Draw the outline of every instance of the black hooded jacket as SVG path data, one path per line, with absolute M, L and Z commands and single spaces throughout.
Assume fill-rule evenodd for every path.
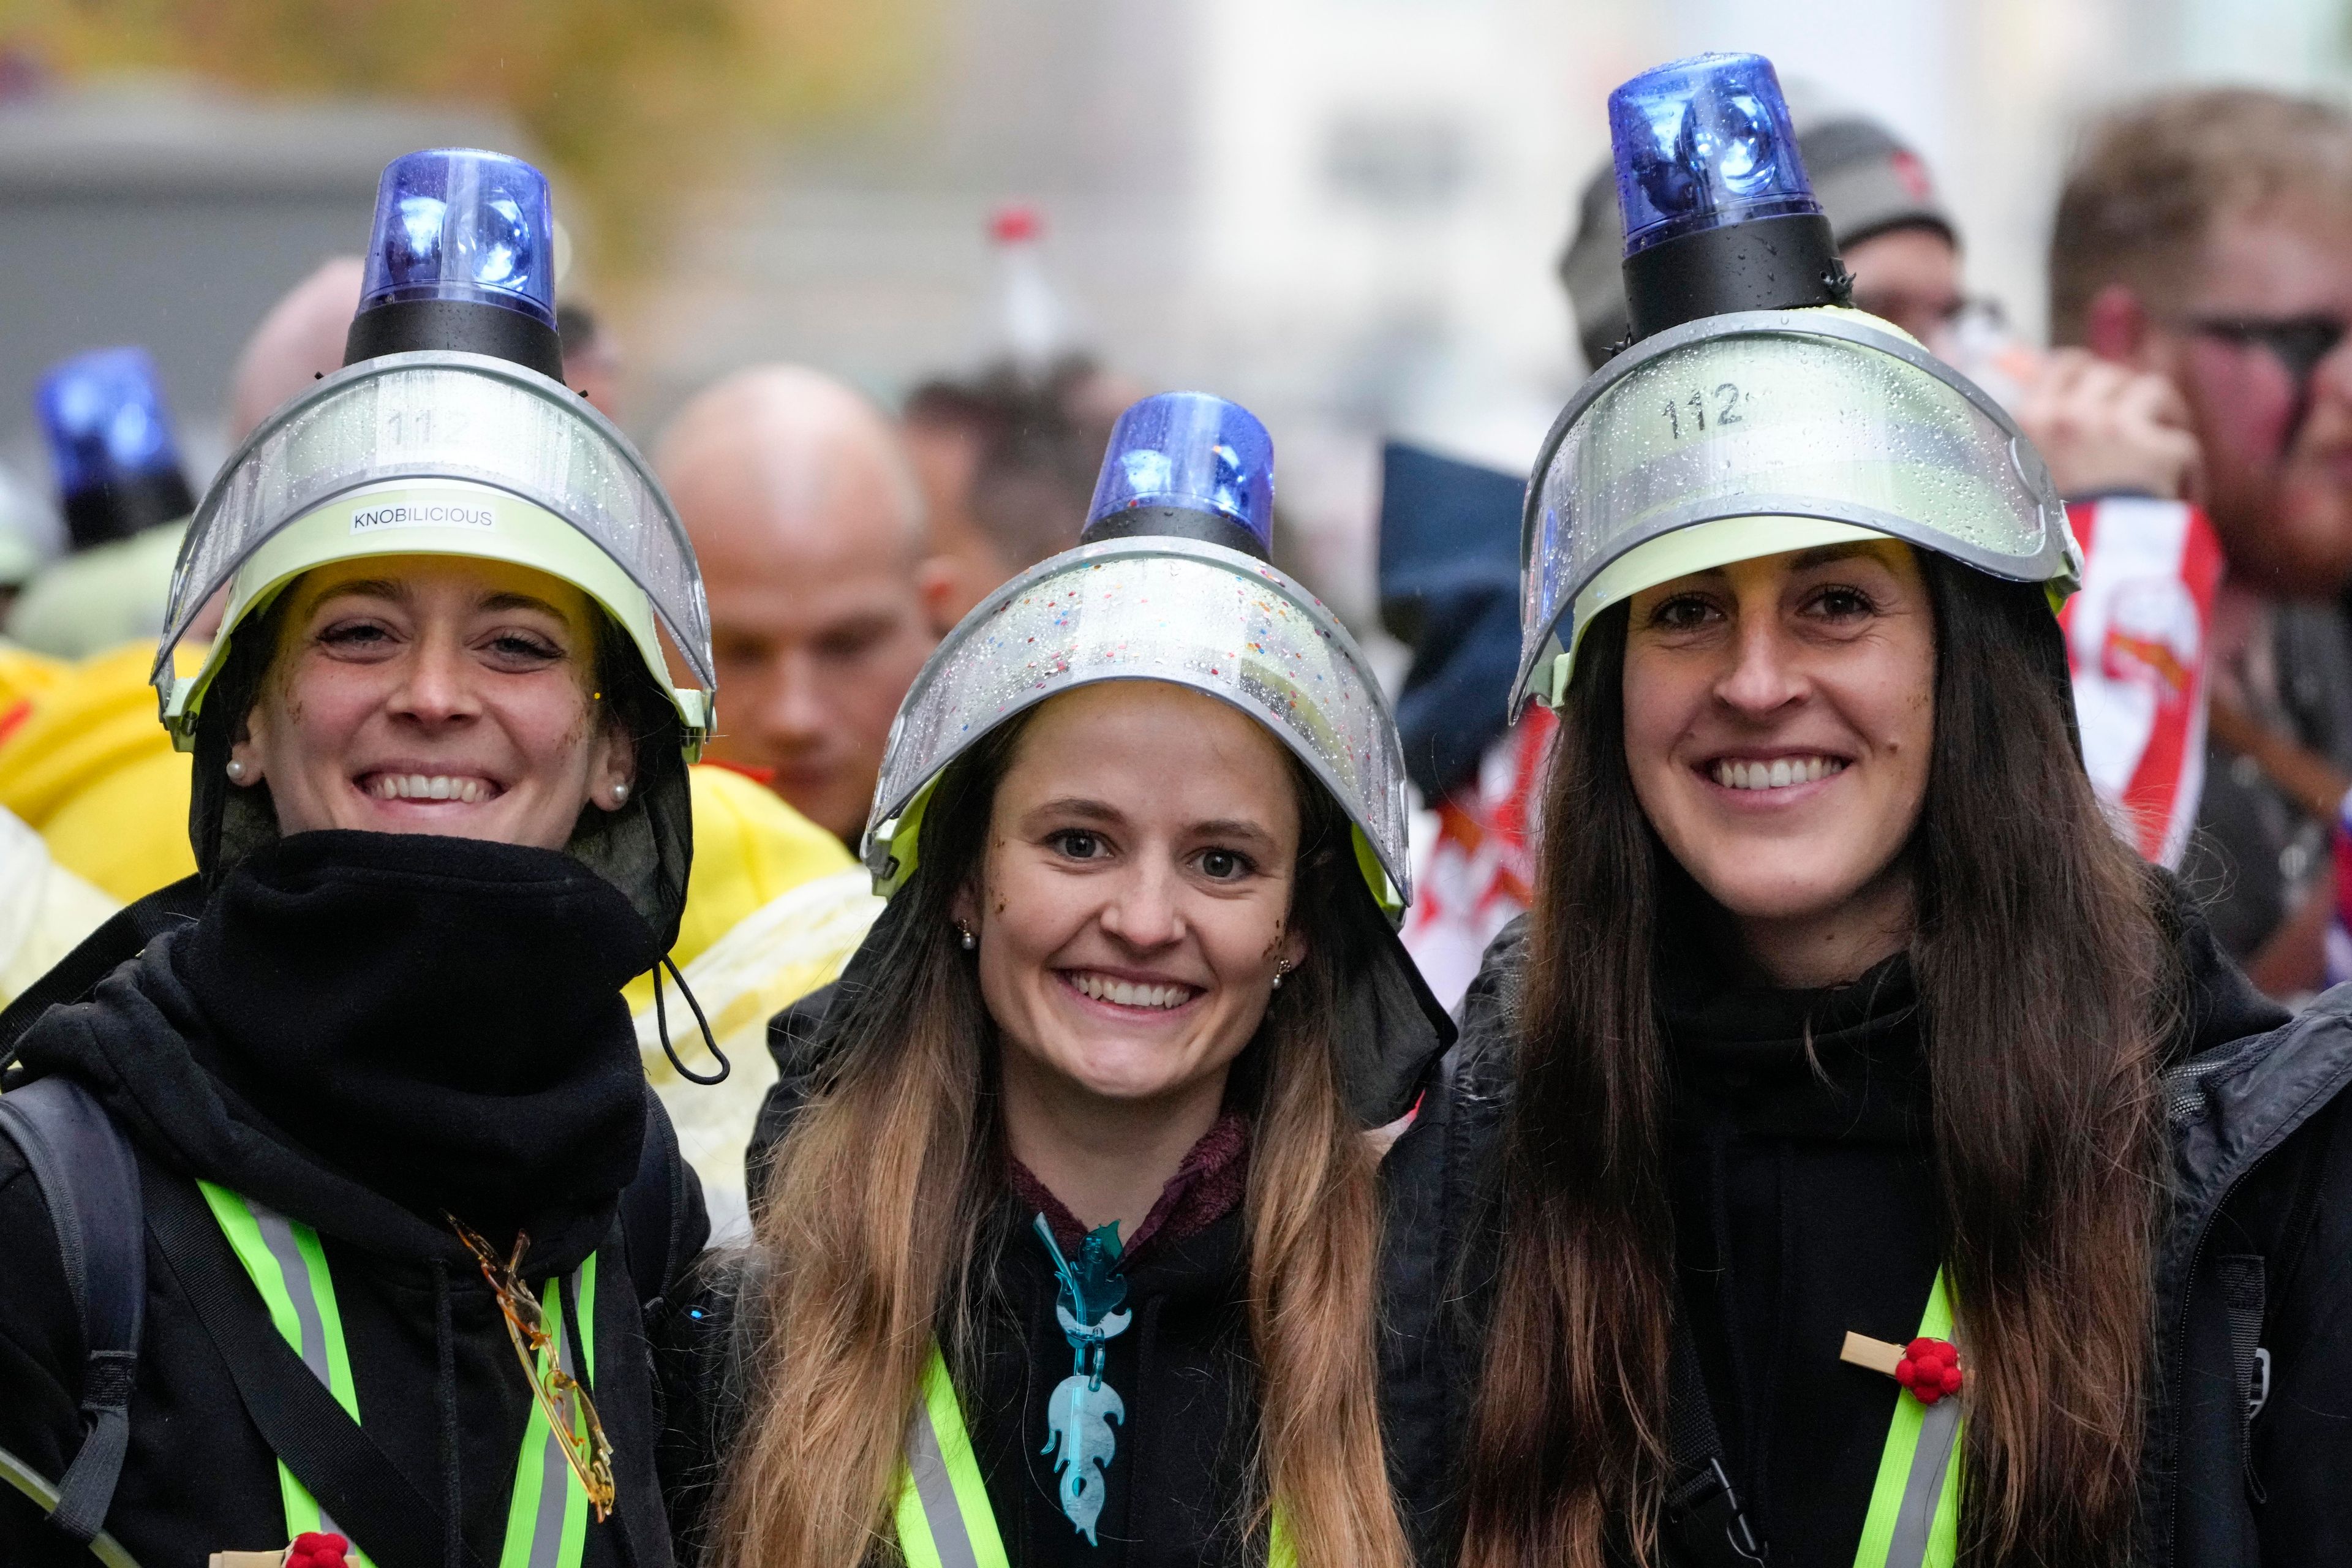
M 1916 1003 L 1906 958 L 1895 957 L 1850 985 L 1819 993 L 1747 989 L 1679 964 L 1660 974 L 1660 1005 L 1676 1068 L 1670 1168 L 1680 1290 L 1732 1481 L 1777 1563 L 1852 1562 L 1899 1388 L 1890 1378 L 1839 1361 L 1847 1330 L 1900 1344 L 1916 1333 L 1941 1253 Z M 2143 1480 L 2144 1559 L 2168 1568 L 2352 1562 L 2352 1516 L 2341 1506 L 2352 1452 L 2352 1134 L 2337 1131 L 2352 1111 L 2352 990 L 2331 994 L 2294 1020 L 2253 991 L 2185 907 L 2182 942 L 2192 1002 L 2165 1082 L 2176 1163 L 2174 1194 L 2158 1255 L 2159 1363 Z M 1423 1560 L 1448 1563 L 1457 1552 L 1465 1447 L 1500 1241 L 1490 1200 L 1512 1078 L 1513 1007 L 1527 952 L 1523 921 L 1498 937 L 1465 1003 L 1464 1027 L 1412 1128 L 1391 1156 L 1384 1413 L 1391 1455 Z M 2248 1384 L 2267 1359 L 2268 1398 L 2249 1424 Z
M 316 1228 L 334 1282 L 364 1430 L 415 1490 L 463 1531 L 427 1563 L 394 1563 L 361 1538 L 381 1568 L 497 1562 L 531 1396 L 493 1291 L 442 1215 L 453 1211 L 502 1248 L 519 1229 L 531 1238 L 522 1271 L 534 1287 L 598 1254 L 592 1395 L 614 1448 L 618 1507 L 587 1532 L 584 1563 L 652 1568 L 671 1559 L 653 1458 L 660 1417 L 645 1329 L 708 1235 L 698 1188 L 644 1080 L 620 985 L 652 962 L 656 938 L 625 897 L 571 856 L 437 837 L 322 831 L 259 848 L 221 880 L 195 921 L 155 938 L 79 1004 L 51 1008 L 19 1041 L 25 1079 L 66 1074 L 95 1092 L 136 1149 L 149 1221 L 146 1300 L 127 1458 L 106 1528 L 146 1568 L 200 1568 L 213 1551 L 281 1548 L 289 1539 L 277 1464 L 188 1290 L 193 1259 L 171 1255 L 154 1230 L 157 1215 L 185 1208 L 200 1176 Z M 80 1442 L 81 1336 L 47 1206 L 16 1145 L 0 1137 L 0 1445 L 55 1480 Z M 0 1561 L 15 1566 L 89 1562 L 14 1490 L 0 1489 Z M 259 1297 L 240 1276 L 247 1308 L 263 1324 Z

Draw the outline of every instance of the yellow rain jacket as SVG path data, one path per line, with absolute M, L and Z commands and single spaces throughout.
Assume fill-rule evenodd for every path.
M 41 683 L 19 700 L 24 705 L 0 741 L 0 805 L 43 836 L 56 862 L 126 904 L 195 871 L 188 834 L 190 758 L 175 752 L 159 721 L 156 697 L 147 679 L 154 656 L 152 645 L 132 644 L 77 663 L 53 663 Z M 8 679 L 8 663 L 0 659 L 0 689 Z

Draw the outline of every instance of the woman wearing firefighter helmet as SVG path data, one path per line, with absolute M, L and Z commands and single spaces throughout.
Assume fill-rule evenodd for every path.
M 832 1566 L 895 1552 L 909 1563 L 1401 1564 L 1406 1546 L 1388 1487 L 1374 1394 L 1378 1128 L 1402 1116 L 1450 1031 L 1393 933 L 1406 893 L 1403 772 L 1389 709 L 1349 636 L 1311 595 L 1268 563 L 1273 448 L 1248 412 L 1202 394 L 1165 394 L 1129 408 L 1114 436 L 1082 542 L 1003 586 L 950 634 L 908 695 L 893 731 L 866 847 L 888 908 L 814 1026 L 782 1030 L 794 1057 L 772 1101 L 754 1250 L 713 1323 L 714 1401 L 705 1448 L 730 1458 L 702 1533 L 717 1563 Z
M 621 986 L 653 965 L 676 931 L 691 851 L 686 763 L 710 724 L 709 655 L 700 583 L 681 528 L 630 444 L 562 383 L 551 296 L 553 235 L 544 179 L 511 157 L 450 150 L 408 155 L 387 168 L 346 364 L 266 420 L 226 467 L 194 517 L 178 564 L 155 675 L 165 723 L 196 758 L 191 829 L 204 896 L 75 1004 L 51 1008 L 17 1039 L 0 1163 L 0 1229 L 13 1269 L 0 1310 L 0 1440 L 16 1491 L 0 1491 L 0 1552 L 13 1564 L 77 1561 L 84 1543 L 149 1563 L 295 1552 L 302 1563 L 647 1564 L 669 1561 L 644 1319 L 703 1242 L 699 1195 L 644 1079 Z M 139 1263 L 108 1249 L 144 1213 L 148 1265 L 118 1344 L 86 1327 Z M 131 1173 L 110 1200 L 87 1157 L 62 1176 L 37 1151 L 90 1136 Z M 186 640 L 209 605 L 226 603 L 208 650 Z
M 2325 1002 L 2292 1024 L 2228 964 L 2176 884 L 2139 860 L 2103 816 L 2081 764 L 2055 605 L 2074 588 L 2080 559 L 2041 462 L 1998 406 L 1887 324 L 1851 310 L 1767 61 L 1715 55 L 1659 68 L 1612 96 L 1635 342 L 1580 390 L 1555 426 L 1528 491 L 1523 547 L 1525 650 L 1517 692 L 1559 712 L 1531 917 L 1493 948 L 1424 1115 L 1397 1148 L 1390 1400 L 1412 1521 L 1433 1559 L 1471 1565 L 1923 1562 L 2320 1561 L 2344 1543 L 2331 1493 L 2351 1461 L 2341 1289 L 2348 1237 L 2339 1088 L 2352 1073 L 2352 1028 Z

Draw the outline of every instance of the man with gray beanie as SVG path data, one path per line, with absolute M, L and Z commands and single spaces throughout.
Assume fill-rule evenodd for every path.
M 1853 114 L 1808 115 L 1801 100 L 1795 109 L 1799 152 L 1844 262 L 1855 279 L 1854 306 L 1888 320 L 1925 342 L 1957 316 L 1966 302 L 1961 289 L 1958 230 L 1920 158 L 1876 122 Z M 1620 266 L 1623 243 L 1612 166 L 1604 163 L 1581 192 L 1575 231 L 1559 263 L 1559 277 L 1569 293 L 1587 364 L 1598 368 L 1627 336 L 1627 314 Z

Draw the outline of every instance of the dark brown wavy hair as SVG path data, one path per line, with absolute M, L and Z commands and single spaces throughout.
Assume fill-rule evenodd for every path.
M 2153 1341 L 2152 1256 L 2163 1170 L 2157 1069 L 2179 1024 L 2182 993 L 2169 894 L 2103 816 L 2078 757 L 2062 647 L 2039 587 L 2008 584 L 1921 552 L 1936 623 L 1935 731 L 1926 799 L 1911 840 L 1916 923 L 1909 946 L 1920 997 L 1945 1258 L 1971 1372 L 1960 1512 L 1962 1560 L 2092 1566 L 2127 1556 Z M 1599 1568 L 1607 1561 L 1653 1562 L 1667 1469 L 1667 1355 L 1677 1290 L 1666 1171 L 1669 1067 L 1654 985 L 1664 890 L 1681 875 L 1639 807 L 1624 757 L 1622 675 L 1629 607 L 1621 603 L 1594 625 L 1566 696 L 1546 796 L 1534 914 L 1518 1019 L 1518 1058 L 1497 1191 L 1507 1240 L 1468 1457 L 1464 1568 Z
M 994 1100 L 996 1042 L 971 962 L 957 950 L 951 900 L 980 870 L 991 804 L 1024 725 L 1015 720 L 991 735 L 941 781 L 921 827 L 919 868 L 869 942 L 880 942 L 866 972 L 886 976 L 824 1048 L 830 1065 L 777 1151 L 756 1224 L 761 1319 L 748 1419 L 724 1485 L 715 1562 L 731 1568 L 839 1568 L 892 1555 L 888 1525 L 906 1432 L 933 1342 L 973 1345 L 979 1280 L 988 1270 L 987 1222 L 1005 1189 L 1005 1154 Z M 1277 1498 L 1300 1568 L 1406 1568 L 1407 1546 L 1388 1485 L 1376 1405 L 1375 1307 L 1379 1228 L 1375 1156 L 1342 1098 L 1338 996 L 1379 913 L 1354 862 L 1347 820 L 1327 792 L 1293 763 L 1303 833 L 1291 913 L 1307 938 L 1307 958 L 1274 998 L 1228 1093 L 1252 1114 L 1251 1152 L 1244 1205 L 1249 1336 L 1257 1412 L 1250 1532 L 1263 1532 Z

